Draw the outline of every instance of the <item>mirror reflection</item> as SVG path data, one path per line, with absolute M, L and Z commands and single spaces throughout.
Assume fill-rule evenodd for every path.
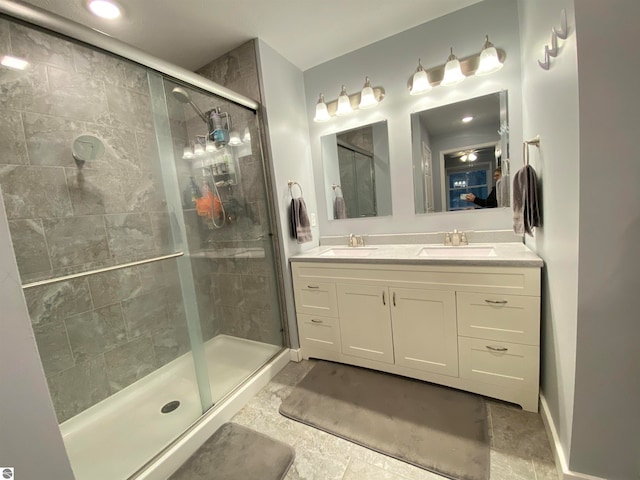
M 385 120 L 376 123 L 324 136 L 321 140 L 325 182 L 329 220 L 351 218 L 383 216 L 391 215 L 391 188 L 387 124 Z
M 495 93 L 411 114 L 415 213 L 445 212 L 474 209 L 483 209 L 509 206 L 508 133 L 506 91 Z

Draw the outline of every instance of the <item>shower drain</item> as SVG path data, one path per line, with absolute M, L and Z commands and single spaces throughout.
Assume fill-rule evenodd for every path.
M 180 403 L 179 401 L 175 400 L 171 401 L 166 404 L 161 408 L 161 412 L 164 414 L 169 413 L 175 410 L 179 407 Z

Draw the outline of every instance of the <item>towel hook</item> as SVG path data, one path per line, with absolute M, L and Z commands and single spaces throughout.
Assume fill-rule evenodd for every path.
M 335 191 L 338 189 L 340 190 L 340 194 L 343 195 L 343 193 L 340 185 L 338 184 L 332 184 L 332 188 L 335 194 L 338 195 L 338 192 Z
M 290 194 L 293 199 L 293 189 L 292 191 L 293 186 L 297 186 L 299 188 L 300 192 L 300 197 L 303 197 L 303 191 L 299 183 L 295 181 L 289 180 L 288 181 L 288 186 L 290 193 Z

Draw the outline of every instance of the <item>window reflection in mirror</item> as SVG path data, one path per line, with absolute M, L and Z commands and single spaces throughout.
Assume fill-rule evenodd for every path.
M 391 215 L 391 188 L 388 137 L 386 120 L 353 129 L 323 136 L 321 141 L 329 220 Z
M 445 212 L 509 206 L 508 133 L 506 91 L 495 93 L 411 114 L 415 213 Z

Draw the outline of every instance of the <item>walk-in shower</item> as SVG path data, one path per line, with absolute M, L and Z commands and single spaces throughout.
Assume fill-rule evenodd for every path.
M 81 44 L 4 17 L 0 19 L 1 48 L 20 45 L 20 54 L 31 66 L 22 72 L 0 67 L 0 83 L 3 89 L 0 119 L 5 134 L 0 137 L 0 184 L 27 306 L 54 407 L 74 473 L 78 480 L 117 480 L 144 476 L 146 465 L 178 440 L 186 438 L 266 370 L 265 366 L 286 358 L 271 212 L 256 112 L 249 101 L 234 101 L 209 92 L 225 90 L 186 74 L 167 75 L 102 51 L 113 45 L 113 39 L 99 49 L 86 46 L 94 33 L 75 25 L 66 34 L 82 33 Z M 231 130 L 231 117 L 235 127 L 247 132 L 243 143 L 212 135 L 218 126 Z M 58 18 L 56 27 L 67 25 Z

